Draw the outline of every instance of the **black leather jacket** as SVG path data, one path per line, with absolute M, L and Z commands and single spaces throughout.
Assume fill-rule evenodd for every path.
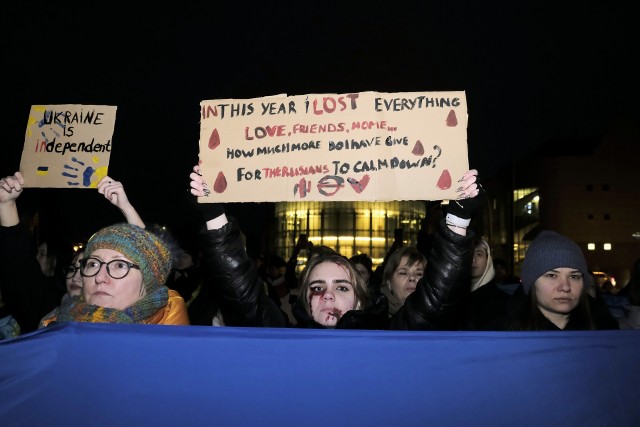
M 253 263 L 246 253 L 236 222 L 231 218 L 229 223 L 220 229 L 202 231 L 199 236 L 206 276 L 205 283 L 210 286 L 222 313 L 226 326 L 249 326 L 282 327 L 287 325 L 286 317 L 264 290 L 264 286 Z M 457 329 L 459 301 L 470 291 L 470 272 L 473 250 L 472 243 L 474 235 L 471 231 L 467 236 L 461 236 L 451 231 L 442 220 L 439 225 L 429 257 L 425 275 L 418 283 L 416 289 L 407 299 L 404 305 L 391 319 L 390 329 L 411 330 L 430 330 Z M 379 329 L 380 312 L 386 317 L 386 310 L 377 310 L 378 303 L 369 309 L 362 311 L 356 310 L 346 313 L 340 324 L 340 328 L 355 329 L 367 328 Z M 315 327 L 309 322 L 303 322 L 302 327 Z
M 226 326 L 287 327 L 288 323 L 286 316 L 275 303 L 266 293 L 264 284 L 258 273 L 255 265 L 246 252 L 240 233 L 239 227 L 234 219 L 230 218 L 229 223 L 217 230 L 201 230 L 198 237 L 202 256 L 202 262 L 205 275 L 202 286 L 208 286 L 209 304 L 213 306 L 218 306 Z
M 470 291 L 470 273 L 472 261 L 474 233 L 469 229 L 467 236 L 462 236 L 450 230 L 442 219 L 438 227 L 428 259 L 424 277 L 417 283 L 416 290 L 408 296 L 404 304 L 393 316 L 390 323 L 390 329 L 401 330 L 454 330 L 458 329 L 461 305 L 462 301 Z

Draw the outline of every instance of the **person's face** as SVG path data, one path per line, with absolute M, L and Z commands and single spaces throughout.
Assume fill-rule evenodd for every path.
M 398 299 L 401 305 L 403 305 L 407 297 L 415 291 L 417 282 L 424 276 L 424 266 L 422 262 L 418 261 L 412 265 L 408 265 L 408 256 L 403 256 L 398 266 L 393 273 L 389 285 L 391 291 Z
M 191 255 L 187 252 L 181 249 L 180 249 L 176 257 L 176 262 L 174 268 L 175 269 L 179 270 L 183 270 L 188 268 L 194 265 L 194 262 Z
M 121 310 L 128 308 L 143 297 L 145 293 L 142 281 L 142 274 L 140 270 L 131 268 L 126 276 L 119 279 L 115 279 L 108 274 L 106 270 L 106 265 L 102 265 L 99 271 L 94 277 L 82 277 L 84 299 L 87 303 L 103 307 Z M 109 262 L 113 260 L 120 260 L 133 262 L 119 252 L 109 249 L 98 249 L 88 256 L 98 259 L 103 262 Z
M 484 273 L 486 269 L 487 265 L 488 258 L 486 250 L 482 245 L 477 245 L 474 251 L 472 265 L 472 270 L 471 275 L 473 279 L 477 279 L 481 277 Z
M 358 263 L 354 265 L 355 268 L 364 280 L 366 284 L 367 282 L 368 284 L 370 276 L 369 271 L 364 265 Z
M 83 252 L 81 251 L 74 256 L 71 264 L 76 270 L 71 278 L 67 277 L 65 278 L 65 282 L 68 295 L 73 297 L 80 296 L 82 292 L 82 277 L 79 270 L 80 266 L 79 260 L 82 259 Z
M 268 274 L 270 278 L 274 279 L 284 275 L 286 271 L 286 267 L 279 267 L 274 265 L 270 265 L 268 269 Z
M 45 275 L 49 275 L 49 267 L 48 250 L 48 246 L 46 242 L 45 242 L 38 245 L 36 257 L 39 264 L 41 268 L 41 270 Z
M 307 299 L 313 319 L 318 323 L 324 326 L 330 327 L 334 327 L 342 315 L 346 312 L 357 308 L 356 299 L 353 282 L 349 270 L 345 267 L 328 261 L 318 264 L 310 273 L 308 279 L 308 295 Z
M 494 264 L 495 275 L 496 279 L 500 280 L 506 277 L 507 275 L 507 271 L 505 267 L 503 265 L 499 264 Z
M 568 314 L 578 305 L 584 286 L 584 278 L 580 271 L 570 268 L 557 268 L 548 271 L 536 280 L 534 284 L 538 302 L 538 306 L 543 313 L 558 314 Z

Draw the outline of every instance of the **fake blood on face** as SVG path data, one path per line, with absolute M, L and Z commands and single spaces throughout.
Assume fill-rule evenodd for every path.
M 326 290 L 323 290 L 319 291 L 311 291 L 309 297 L 309 307 L 311 312 L 312 312 L 311 301 L 314 297 L 318 297 L 320 301 L 321 300 L 322 300 L 326 292 Z M 335 308 L 330 312 L 328 313 L 329 315 L 334 317 L 339 320 L 342 314 L 342 311 L 336 308 Z

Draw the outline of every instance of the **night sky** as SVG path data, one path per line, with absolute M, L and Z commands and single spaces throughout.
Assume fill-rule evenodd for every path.
M 109 174 L 126 185 L 127 193 L 146 221 L 165 222 L 182 221 L 189 172 L 198 155 L 200 101 L 205 99 L 250 98 L 279 94 L 334 93 L 369 91 L 393 92 L 466 90 L 469 116 L 468 139 L 470 166 L 489 176 L 530 154 L 549 139 L 601 138 L 612 121 L 621 116 L 637 118 L 639 30 L 639 8 L 634 1 L 623 7 L 605 2 L 598 7 L 576 2 L 579 7 L 531 6 L 502 2 L 500 6 L 488 6 L 481 2 L 424 2 L 404 6 L 399 2 L 345 6 L 343 2 L 298 2 L 286 7 L 235 2 L 196 6 L 177 3 L 140 10 L 97 3 L 68 10 L 50 2 L 43 9 L 26 2 L 8 2 L 1 14 L 3 82 L 2 112 L 5 124 L 0 157 L 0 175 L 9 175 L 18 169 L 29 110 L 32 104 L 101 104 L 118 106 Z M 119 212 L 91 190 L 31 189 L 29 197 L 45 205 L 55 204 L 55 222 L 82 233 L 121 219 Z M 249 204 L 251 208 L 237 211 L 263 213 L 264 204 Z

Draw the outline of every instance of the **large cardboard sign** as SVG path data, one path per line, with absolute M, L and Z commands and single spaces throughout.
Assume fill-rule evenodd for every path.
M 25 141 L 20 166 L 20 170 L 24 177 L 26 187 L 77 188 L 95 188 L 100 179 L 107 175 L 115 123 L 116 107 L 100 105 L 33 105 L 30 111 L 25 137 Z
M 212 193 L 209 197 L 201 197 L 198 202 L 347 201 L 442 200 L 455 198 L 456 182 L 468 169 L 467 132 L 467 109 L 465 92 L 445 92 L 312 94 L 295 96 L 280 95 L 250 99 L 205 100 L 201 102 L 200 161 L 203 176 Z

